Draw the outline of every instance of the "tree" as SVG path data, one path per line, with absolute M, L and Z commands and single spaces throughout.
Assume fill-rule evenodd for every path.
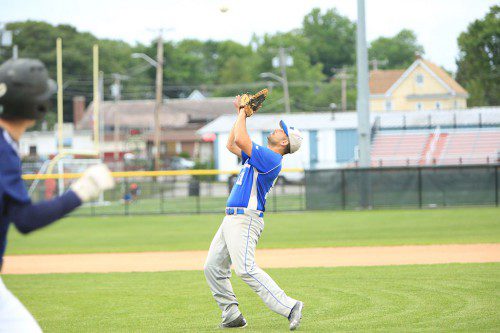
M 379 37 L 370 44 L 369 55 L 370 60 L 386 61 L 386 63 L 382 63 L 379 67 L 383 69 L 404 69 L 414 62 L 416 54 L 424 54 L 424 48 L 418 42 L 415 34 L 412 30 L 403 29 L 393 37 Z
M 331 68 L 335 67 L 339 68 L 345 65 L 353 65 L 355 61 L 356 29 L 356 24 L 346 17 L 339 14 L 336 9 L 329 9 L 322 15 L 320 8 L 315 8 L 303 18 L 303 34 L 308 39 L 309 45 L 308 51 L 313 65 L 320 63 L 323 65 L 323 73 L 329 77 L 331 74 Z
M 273 68 L 272 59 L 278 55 L 278 48 L 284 47 L 289 55 L 293 58 L 293 65 L 286 67 L 292 111 L 299 109 L 303 109 L 300 105 L 308 105 L 311 99 L 314 98 L 314 83 L 319 83 L 325 81 L 327 77 L 322 73 L 323 67 L 321 63 L 312 64 L 311 58 L 308 52 L 309 48 L 309 41 L 303 35 L 300 30 L 296 30 L 286 33 L 279 33 L 272 35 L 267 34 L 261 39 L 257 41 L 257 53 L 259 57 L 260 63 L 257 68 L 257 73 L 268 72 L 281 76 L 280 68 Z M 270 96 L 265 110 L 271 112 L 283 112 L 283 103 L 278 103 L 283 97 L 283 90 L 281 85 L 273 81 L 273 86 L 277 86 L 273 90 L 272 96 Z
M 473 22 L 469 25 L 466 32 L 461 33 L 458 39 L 459 52 L 459 56 L 456 63 L 458 67 L 456 79 L 461 83 L 470 94 L 468 102 L 469 106 L 494 105 L 500 105 L 500 12 L 500 6 L 497 5 L 490 8 L 490 10 L 484 18 Z

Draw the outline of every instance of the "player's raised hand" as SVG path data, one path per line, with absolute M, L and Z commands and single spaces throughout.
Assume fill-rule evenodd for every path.
M 98 197 L 100 193 L 106 190 L 114 188 L 115 182 L 108 167 L 104 164 L 98 164 L 90 167 L 86 169 L 81 177 L 71 185 L 71 188 L 83 202 L 87 202 Z
M 239 95 L 237 95 L 233 101 L 233 105 L 234 105 L 238 114 L 239 114 L 240 108 L 240 102 L 241 96 Z

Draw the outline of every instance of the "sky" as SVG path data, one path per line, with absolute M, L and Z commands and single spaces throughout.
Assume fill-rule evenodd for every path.
M 351 0 L 172 0 L 0 0 L 0 22 L 24 21 L 28 19 L 45 21 L 54 24 L 71 24 L 81 31 L 88 31 L 100 38 L 120 39 L 132 43 L 138 42 L 149 43 L 158 33 L 158 29 L 164 29 L 163 35 L 165 39 L 177 41 L 185 38 L 223 40 L 228 39 L 247 44 L 254 33 L 260 35 L 267 33 L 285 32 L 301 26 L 303 17 L 317 6 L 324 10 L 335 7 L 342 14 L 354 21 L 357 17 L 357 0 Z M 425 49 L 424 57 L 448 70 L 456 71 L 455 61 L 458 55 L 457 36 L 466 29 L 469 23 L 485 16 L 491 6 L 499 2 L 487 0 L 366 0 L 366 33 L 368 42 L 382 36 L 391 37 L 403 29 L 412 29 L 417 35 L 418 41 Z

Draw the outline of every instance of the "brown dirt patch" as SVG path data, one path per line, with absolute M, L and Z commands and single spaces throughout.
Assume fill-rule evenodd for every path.
M 263 268 L 322 267 L 355 266 L 402 265 L 413 264 L 471 263 L 500 262 L 500 244 L 468 244 L 460 245 L 391 246 L 371 247 L 302 248 L 298 249 L 257 249 L 256 262 Z M 127 272 L 144 272 L 186 270 L 202 270 L 207 251 L 180 251 L 176 252 L 109 253 L 85 254 L 23 255 L 6 256 L 2 274 L 36 274 L 59 273 L 92 273 Z

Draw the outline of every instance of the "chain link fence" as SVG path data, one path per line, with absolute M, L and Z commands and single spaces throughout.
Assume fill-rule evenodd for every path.
M 433 207 L 494 205 L 499 206 L 499 165 L 477 165 L 475 166 L 454 166 L 408 167 L 360 168 L 323 170 L 310 170 L 305 172 L 306 194 L 306 210 L 344 209 L 416 207 L 420 208 Z
M 116 177 L 116 186 L 113 190 L 107 191 L 97 201 L 85 204 L 73 212 L 71 216 L 137 215 L 162 214 L 189 214 L 212 213 L 224 213 L 227 199 L 237 175 L 230 176 L 227 181 L 219 181 L 217 175 L 181 175 L 179 176 L 139 176 Z M 293 182 L 288 182 L 280 178 L 267 198 L 266 211 L 272 212 L 305 210 L 305 189 L 302 175 L 301 181 Z M 60 194 L 61 188 L 66 190 L 76 178 L 59 179 L 55 178 L 39 180 L 39 183 L 31 193 L 33 201 L 45 200 L 50 199 Z M 29 188 L 33 180 L 26 180 L 27 185 Z

